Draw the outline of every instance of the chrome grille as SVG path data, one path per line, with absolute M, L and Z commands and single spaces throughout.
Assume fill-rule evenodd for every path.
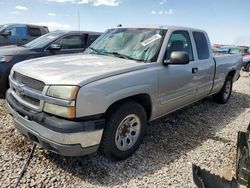
M 39 106 L 40 102 L 39 100 L 25 95 L 23 95 L 19 97 L 23 98 L 22 99 L 32 104 L 32 105 Z
M 21 74 L 17 72 L 14 72 L 13 77 L 14 80 L 19 83 L 25 84 L 25 86 L 29 87 L 29 88 L 37 90 L 42 92 L 45 86 L 44 82 L 28 77 Z
M 40 102 L 39 100 L 32 97 L 26 96 L 28 95 L 20 94 L 19 90 L 18 92 L 14 87 L 13 90 L 16 94 L 17 95 L 23 100 L 33 105 L 38 106 L 39 106 Z

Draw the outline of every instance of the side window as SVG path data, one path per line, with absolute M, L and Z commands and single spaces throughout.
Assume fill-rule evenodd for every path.
M 192 46 L 189 34 L 187 31 L 177 31 L 173 32 L 170 38 L 169 42 L 167 46 L 167 50 L 165 55 L 165 59 L 167 59 L 169 58 L 171 53 L 175 51 L 182 51 L 187 52 L 189 56 L 189 60 L 192 61 L 193 59 L 193 53 Z
M 195 41 L 196 49 L 197 49 L 198 57 L 199 60 L 208 59 L 209 57 L 209 50 L 207 40 L 204 34 L 205 33 L 199 32 L 193 32 L 193 36 Z
M 17 29 L 17 27 L 11 27 L 9 28 L 8 28 L 4 31 L 9 32 L 11 32 L 10 36 L 16 36 L 17 31 L 16 33 Z
M 25 38 L 27 36 L 27 32 L 26 27 L 10 27 L 12 28 L 7 28 L 6 31 L 10 31 L 11 32 L 11 36 L 20 37 L 21 38 Z
M 39 28 L 31 27 L 29 27 L 29 32 L 30 36 L 37 37 L 37 36 L 41 36 L 41 32 Z
M 74 35 L 72 36 L 68 36 L 60 39 L 53 43 L 55 44 L 59 44 L 61 47 L 61 49 L 72 49 L 83 48 L 82 43 L 82 36 L 78 35 Z
M 92 34 L 88 35 L 86 47 L 88 47 L 100 36 L 98 35 L 90 35 Z

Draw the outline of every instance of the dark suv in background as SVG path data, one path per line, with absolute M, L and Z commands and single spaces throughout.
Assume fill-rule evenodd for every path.
M 27 43 L 28 42 L 49 32 L 48 28 L 45 26 L 30 25 L 24 24 L 6 24 L 4 25 L 0 25 L 0 46 L 11 45 L 22 45 Z
M 76 53 L 82 52 L 88 47 L 99 37 L 101 33 L 96 32 L 82 31 L 55 31 L 46 34 L 24 45 L 20 46 L 10 46 L 0 47 L 0 96 L 4 96 L 5 92 L 9 86 L 8 78 L 10 71 L 14 64 L 25 60 L 53 55 L 65 54 Z

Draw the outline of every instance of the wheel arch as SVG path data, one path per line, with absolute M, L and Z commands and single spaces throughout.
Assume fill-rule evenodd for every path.
M 234 77 L 236 73 L 236 70 L 231 70 L 227 75 L 227 76 L 231 76 L 233 79 L 234 81 Z
M 115 109 L 122 104 L 127 102 L 128 101 L 133 101 L 138 103 L 143 107 L 145 111 L 147 116 L 147 120 L 149 120 L 152 114 L 152 103 L 150 95 L 145 93 L 141 93 L 143 94 L 138 94 L 121 99 L 111 104 L 107 109 L 105 113 L 105 116 L 107 116 Z

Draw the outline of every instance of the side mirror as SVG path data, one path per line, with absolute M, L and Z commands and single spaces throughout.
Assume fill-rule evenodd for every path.
M 163 64 L 165 65 L 174 64 L 188 64 L 189 62 L 189 56 L 187 52 L 179 51 L 175 51 L 170 54 L 170 58 L 165 60 L 164 60 Z
M 49 48 L 49 49 L 53 51 L 57 51 L 61 49 L 61 46 L 58 44 L 51 44 Z
M 11 35 L 11 31 L 3 31 L 5 32 L 1 32 L 0 35 L 7 37 L 7 36 Z

